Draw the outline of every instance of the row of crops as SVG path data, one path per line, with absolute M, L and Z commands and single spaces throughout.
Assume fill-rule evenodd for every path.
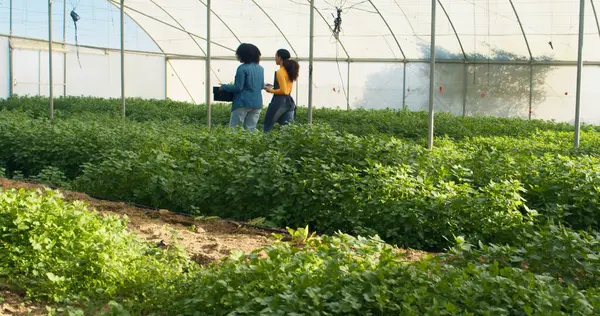
M 281 243 L 266 249 L 267 257 L 234 255 L 228 262 L 206 269 L 195 267 L 179 251 L 151 249 L 129 237 L 119 219 L 102 220 L 49 194 L 41 196 L 25 192 L 2 193 L 2 222 L 8 241 L 0 245 L 10 252 L 0 255 L 0 279 L 23 275 L 11 285 L 50 300 L 89 299 L 99 302 L 114 300 L 112 308 L 146 312 L 225 314 L 287 314 L 300 311 L 305 313 L 410 315 L 467 313 L 503 315 L 588 315 L 600 313 L 600 235 L 600 135 L 594 126 L 585 126 L 579 151 L 572 148 L 572 126 L 550 122 L 438 115 L 436 149 L 425 150 L 426 114 L 401 111 L 358 111 L 316 110 L 312 127 L 300 123 L 269 134 L 234 131 L 224 127 L 205 129 L 205 110 L 200 106 L 174 102 L 129 100 L 127 121 L 118 116 L 118 100 L 71 98 L 56 100 L 57 120 L 46 120 L 46 101 L 38 98 L 14 98 L 0 102 L 0 167 L 6 176 L 49 183 L 107 198 L 134 202 L 196 215 L 209 215 L 246 220 L 265 217 L 267 225 L 302 227 L 333 236 L 309 241 L 304 248 Z M 409 263 L 381 241 L 335 234 L 339 231 L 356 236 L 379 236 L 386 243 L 426 250 L 445 251 L 450 255 Z M 215 106 L 213 120 L 216 125 L 228 122 L 227 106 Z M 53 245 L 58 242 L 75 247 L 63 254 Z M 24 202 L 42 205 L 33 212 L 23 209 Z M 89 234 L 89 241 L 73 242 L 81 235 Z M 48 227 L 72 227 L 65 230 L 46 231 Z M 125 247 L 130 256 L 116 257 Z

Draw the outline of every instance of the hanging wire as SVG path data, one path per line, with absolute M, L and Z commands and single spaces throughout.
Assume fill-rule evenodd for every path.
M 488 40 L 487 38 L 488 44 L 488 54 L 487 59 L 488 57 L 487 64 L 487 88 L 489 91 L 490 87 L 490 63 L 492 50 L 491 47 L 491 27 L 490 0 L 487 0 L 487 8 L 488 14 L 487 12 L 488 20 Z
M 475 55 L 476 56 L 477 49 L 476 47 L 477 43 L 477 39 L 476 14 L 476 5 L 474 1 L 473 4 L 473 21 L 474 31 L 473 52 Z M 476 79 L 477 67 L 476 64 L 473 68 L 473 82 L 474 86 L 476 83 Z
M 74 0 L 70 0 L 70 1 L 72 8 L 70 15 L 73 21 L 75 30 L 75 37 L 76 51 L 78 62 L 80 69 L 82 68 L 80 60 L 80 55 L 78 37 L 78 29 L 77 22 L 81 19 L 80 17 L 75 11 L 80 3 L 81 3 L 81 0 L 76 1 L 75 3 Z
M 338 72 L 342 86 L 342 90 L 345 98 L 348 104 L 349 101 L 349 96 L 347 93 L 345 85 L 341 71 L 339 60 L 338 61 L 339 55 L 339 40 L 338 43 L 336 45 L 336 61 Z

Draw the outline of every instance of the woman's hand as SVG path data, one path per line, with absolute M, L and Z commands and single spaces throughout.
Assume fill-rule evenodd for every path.
M 273 89 L 269 87 L 265 87 L 264 90 L 269 93 L 272 93 L 273 91 Z

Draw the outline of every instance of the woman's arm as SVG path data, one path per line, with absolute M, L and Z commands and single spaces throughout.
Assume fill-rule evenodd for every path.
M 222 90 L 227 92 L 238 93 L 242 91 L 244 86 L 245 86 L 245 81 L 246 77 L 243 69 L 240 65 L 236 70 L 235 80 L 233 85 L 223 85 L 221 86 Z
M 286 78 L 287 74 L 285 72 L 281 71 L 277 71 L 276 73 L 277 81 L 279 85 L 279 89 L 271 89 L 267 90 L 267 92 L 272 93 L 276 95 L 286 95 L 285 91 L 289 90 L 288 89 L 288 78 Z

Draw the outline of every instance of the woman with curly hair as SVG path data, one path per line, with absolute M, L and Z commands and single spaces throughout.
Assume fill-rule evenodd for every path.
M 265 90 L 274 95 L 270 104 L 265 117 L 263 129 L 265 133 L 271 131 L 276 121 L 281 125 L 287 125 L 295 118 L 296 108 L 296 104 L 291 96 L 293 84 L 297 79 L 299 74 L 299 64 L 295 61 L 290 59 L 291 56 L 288 50 L 281 49 L 276 52 L 276 64 L 281 67 L 275 72 L 274 88 L 266 87 Z
M 234 84 L 220 86 L 222 91 L 234 93 L 231 112 L 230 125 L 233 129 L 241 125 L 246 130 L 255 131 L 263 104 L 262 91 L 264 87 L 264 68 L 259 65 L 260 61 L 261 52 L 255 45 L 244 43 L 236 49 L 236 57 L 242 63 L 237 69 Z

